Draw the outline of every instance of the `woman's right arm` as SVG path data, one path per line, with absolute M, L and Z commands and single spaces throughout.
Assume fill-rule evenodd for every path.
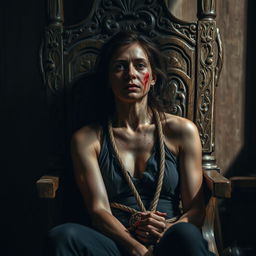
M 91 217 L 93 226 L 98 230 L 122 245 L 128 251 L 130 255 L 147 255 L 148 251 L 146 247 L 133 238 L 127 229 L 112 215 L 108 199 L 106 190 L 98 163 L 98 155 L 100 147 L 100 141 L 97 133 L 97 129 L 90 127 L 84 127 L 73 135 L 71 143 L 71 151 L 76 181 L 81 192 L 87 209 Z

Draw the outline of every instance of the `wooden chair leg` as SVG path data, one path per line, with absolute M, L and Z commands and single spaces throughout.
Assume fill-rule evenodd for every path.
M 214 229 L 216 243 L 219 254 L 223 251 L 222 234 L 220 219 L 218 208 L 218 203 L 216 198 L 215 218 Z
M 202 228 L 202 233 L 204 238 L 208 243 L 208 247 L 211 252 L 215 253 L 216 256 L 220 256 L 219 255 L 217 247 L 215 240 L 214 225 L 215 220 L 216 206 L 217 200 L 215 197 L 211 197 L 207 205 L 206 210 L 206 215 L 203 227 Z

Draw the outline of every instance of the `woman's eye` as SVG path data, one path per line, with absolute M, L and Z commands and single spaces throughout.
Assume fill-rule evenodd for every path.
M 125 70 L 125 65 L 121 63 L 119 63 L 114 66 L 114 70 L 116 70 L 120 71 Z
M 138 69 L 142 69 L 146 68 L 146 65 L 143 63 L 139 63 L 136 65 Z

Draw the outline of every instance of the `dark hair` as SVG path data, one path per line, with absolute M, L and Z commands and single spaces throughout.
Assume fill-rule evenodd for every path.
M 107 85 L 109 77 L 109 70 L 110 62 L 115 52 L 123 46 L 135 43 L 138 43 L 145 51 L 149 60 L 153 74 L 156 75 L 156 83 L 149 92 L 148 97 L 148 105 L 156 109 L 161 112 L 164 112 L 166 108 L 166 104 L 164 98 L 165 93 L 167 86 L 167 77 L 164 71 L 164 67 L 163 63 L 164 59 L 157 47 L 154 43 L 145 37 L 141 35 L 134 32 L 120 32 L 115 35 L 103 46 L 96 62 L 96 79 L 98 84 L 106 88 L 102 88 L 105 95 L 108 100 L 108 102 L 104 104 L 109 115 L 114 112 L 114 100 L 113 95 L 111 91 Z

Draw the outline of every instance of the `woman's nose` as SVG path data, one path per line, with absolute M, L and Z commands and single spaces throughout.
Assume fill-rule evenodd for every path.
M 136 70 L 132 63 L 130 63 L 128 67 L 127 74 L 130 79 L 134 79 L 136 76 Z

